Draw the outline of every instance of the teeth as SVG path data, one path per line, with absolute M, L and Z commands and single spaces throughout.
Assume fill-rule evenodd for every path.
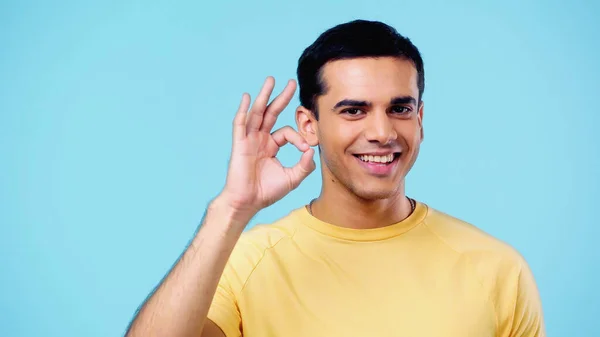
M 392 162 L 394 158 L 394 154 L 388 154 L 390 155 L 382 156 L 365 155 L 361 155 L 360 154 L 359 159 L 366 162 L 383 163 L 387 163 Z

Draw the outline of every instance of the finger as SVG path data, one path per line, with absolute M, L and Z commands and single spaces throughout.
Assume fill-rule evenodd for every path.
M 263 116 L 270 96 L 273 90 L 275 83 L 274 77 L 269 76 L 266 80 L 249 113 L 247 121 L 246 129 L 248 133 L 250 132 L 259 130 L 263 120 Z
M 290 80 L 284 89 L 281 94 L 276 97 L 267 108 L 265 112 L 262 124 L 261 129 L 269 133 L 274 126 L 279 115 L 287 106 L 290 102 L 294 95 L 297 85 L 294 80 Z
M 289 177 L 294 188 L 295 188 L 311 173 L 316 169 L 316 165 L 313 159 L 314 155 L 314 149 L 310 148 L 303 153 L 298 163 L 292 167 L 286 169 Z
M 238 141 L 244 139 L 246 135 L 246 121 L 247 113 L 250 103 L 250 97 L 248 93 L 244 93 L 237 112 L 233 121 L 233 137 L 234 141 Z
M 279 147 L 282 147 L 288 143 L 292 144 L 301 151 L 303 152 L 307 151 L 310 147 L 303 136 L 299 133 L 290 127 L 286 126 L 276 131 L 272 134 L 272 138 Z

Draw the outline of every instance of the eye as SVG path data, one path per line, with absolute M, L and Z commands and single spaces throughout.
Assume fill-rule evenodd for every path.
M 353 116 L 356 116 L 363 112 L 360 109 L 356 108 L 347 108 L 349 109 L 344 109 L 341 113 Z
M 409 107 L 401 106 L 395 106 L 391 108 L 391 112 L 397 114 L 407 114 L 411 112 L 411 110 Z

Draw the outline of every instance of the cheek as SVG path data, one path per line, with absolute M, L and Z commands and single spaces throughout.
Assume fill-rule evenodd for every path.
M 341 123 L 339 121 L 330 125 L 323 125 L 326 127 L 319 128 L 319 142 L 323 148 L 327 149 L 330 153 L 328 154 L 335 156 L 341 156 L 353 143 L 355 139 L 356 127 L 347 123 Z
M 402 137 L 407 142 L 410 147 L 414 147 L 416 144 L 417 146 L 420 141 L 421 129 L 417 123 L 415 123 L 415 124 L 408 127 L 405 126 L 400 128 L 398 131 L 399 133 Z
M 333 128 L 319 128 L 319 143 L 324 161 L 329 168 L 339 174 L 343 174 L 350 164 L 349 160 L 354 159 L 348 156 L 350 150 L 355 141 L 356 137 L 354 137 L 355 131 L 351 126 L 344 126 L 339 123 Z

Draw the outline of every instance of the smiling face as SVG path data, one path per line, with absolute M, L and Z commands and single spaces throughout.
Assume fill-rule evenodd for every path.
M 403 193 L 404 179 L 416 160 L 423 135 L 422 128 L 423 106 L 418 104 L 419 94 L 417 83 L 417 72 L 411 61 L 392 57 L 360 58 L 339 60 L 328 63 L 322 68 L 322 77 L 326 92 L 317 98 L 318 121 L 310 111 L 300 108 L 297 113 L 298 128 L 312 146 L 319 145 L 321 158 L 324 189 L 347 190 L 362 199 L 371 200 L 392 198 Z

